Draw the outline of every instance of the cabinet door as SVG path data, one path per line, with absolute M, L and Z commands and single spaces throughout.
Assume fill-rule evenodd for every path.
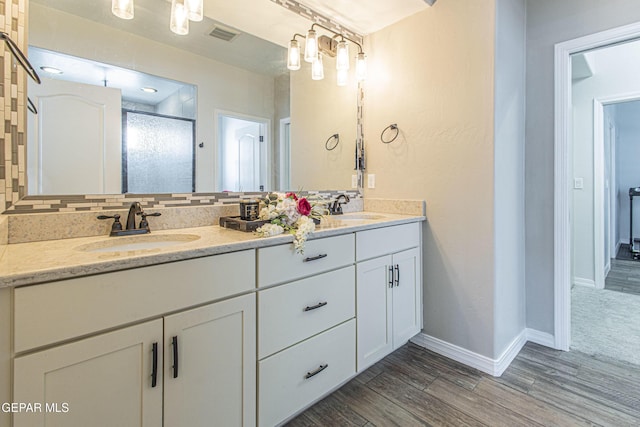
M 357 368 L 359 372 L 371 365 L 392 351 L 392 325 L 391 321 L 392 299 L 389 268 L 392 264 L 392 259 L 390 255 L 358 263 L 357 269 Z
M 165 375 L 164 390 L 165 396 L 164 427 L 195 426 L 256 426 L 256 333 L 255 294 L 235 298 L 173 315 L 165 318 Z
M 393 288 L 393 348 L 395 349 L 406 343 L 410 338 L 419 333 L 422 327 L 421 322 L 421 311 L 422 307 L 421 294 L 421 267 L 420 252 L 419 247 L 393 254 L 393 261 L 396 277 L 396 281 Z
M 162 420 L 162 320 L 157 320 L 16 358 L 14 362 L 14 402 L 36 403 L 41 405 L 41 412 L 14 414 L 14 427 L 33 426 L 95 427 L 102 426 L 161 426 Z M 154 342 L 156 346 L 157 374 L 155 388 L 152 383 L 152 374 L 154 363 Z

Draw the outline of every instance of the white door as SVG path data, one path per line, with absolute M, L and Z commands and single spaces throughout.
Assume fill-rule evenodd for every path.
M 165 402 L 164 427 L 197 426 L 256 426 L 256 324 L 255 295 L 247 295 L 174 315 L 165 318 Z
M 418 248 L 414 248 L 393 255 L 394 272 L 396 276 L 395 285 L 393 289 L 393 345 L 395 349 L 404 344 L 421 330 L 421 308 L 420 269 L 420 252 Z
M 392 351 L 393 342 L 391 317 L 392 303 L 392 289 L 390 281 L 391 277 L 389 269 L 392 265 L 392 258 L 390 255 L 363 262 L 357 263 L 357 298 L 357 368 L 359 372 L 371 365 Z
M 38 115 L 29 114 L 28 121 L 28 194 L 121 194 L 121 91 L 117 89 L 43 78 L 43 85 L 30 84 L 28 89 L 30 97 L 37 106 Z
M 162 426 L 162 320 L 156 320 L 17 358 L 14 362 L 14 402 L 28 402 L 42 404 L 42 412 L 14 414 L 14 427 L 36 426 L 65 427 Z M 154 386 L 153 381 L 154 366 L 157 367 Z

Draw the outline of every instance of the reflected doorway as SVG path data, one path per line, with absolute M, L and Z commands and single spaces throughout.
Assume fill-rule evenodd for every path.
M 219 156 L 218 167 L 219 187 L 220 191 L 231 191 L 235 192 L 252 191 L 270 191 L 269 148 L 269 120 L 265 119 L 225 113 L 218 113 L 218 126 Z

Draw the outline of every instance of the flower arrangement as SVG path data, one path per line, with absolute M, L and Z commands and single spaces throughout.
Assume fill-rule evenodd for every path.
M 317 204 L 310 202 L 306 197 L 298 197 L 298 195 L 292 192 L 286 193 L 271 193 L 264 199 L 265 207 L 262 208 L 259 214 L 259 219 L 269 221 L 270 222 L 258 228 L 255 232 L 262 237 L 274 236 L 286 232 L 294 235 L 294 247 L 297 253 L 304 253 L 304 246 L 309 234 L 315 230 L 315 224 L 314 219 L 319 220 L 322 216 L 322 211 Z

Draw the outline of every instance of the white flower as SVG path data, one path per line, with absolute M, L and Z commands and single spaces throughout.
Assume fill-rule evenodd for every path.
M 294 242 L 294 246 L 297 252 L 303 254 L 304 252 L 304 246 L 309 234 L 315 231 L 315 224 L 312 219 L 306 216 L 301 216 L 295 224 L 296 229 L 295 233 Z
M 256 229 L 256 233 L 261 237 L 268 237 L 278 235 L 283 233 L 284 232 L 284 228 L 276 224 L 267 223 L 260 227 Z

